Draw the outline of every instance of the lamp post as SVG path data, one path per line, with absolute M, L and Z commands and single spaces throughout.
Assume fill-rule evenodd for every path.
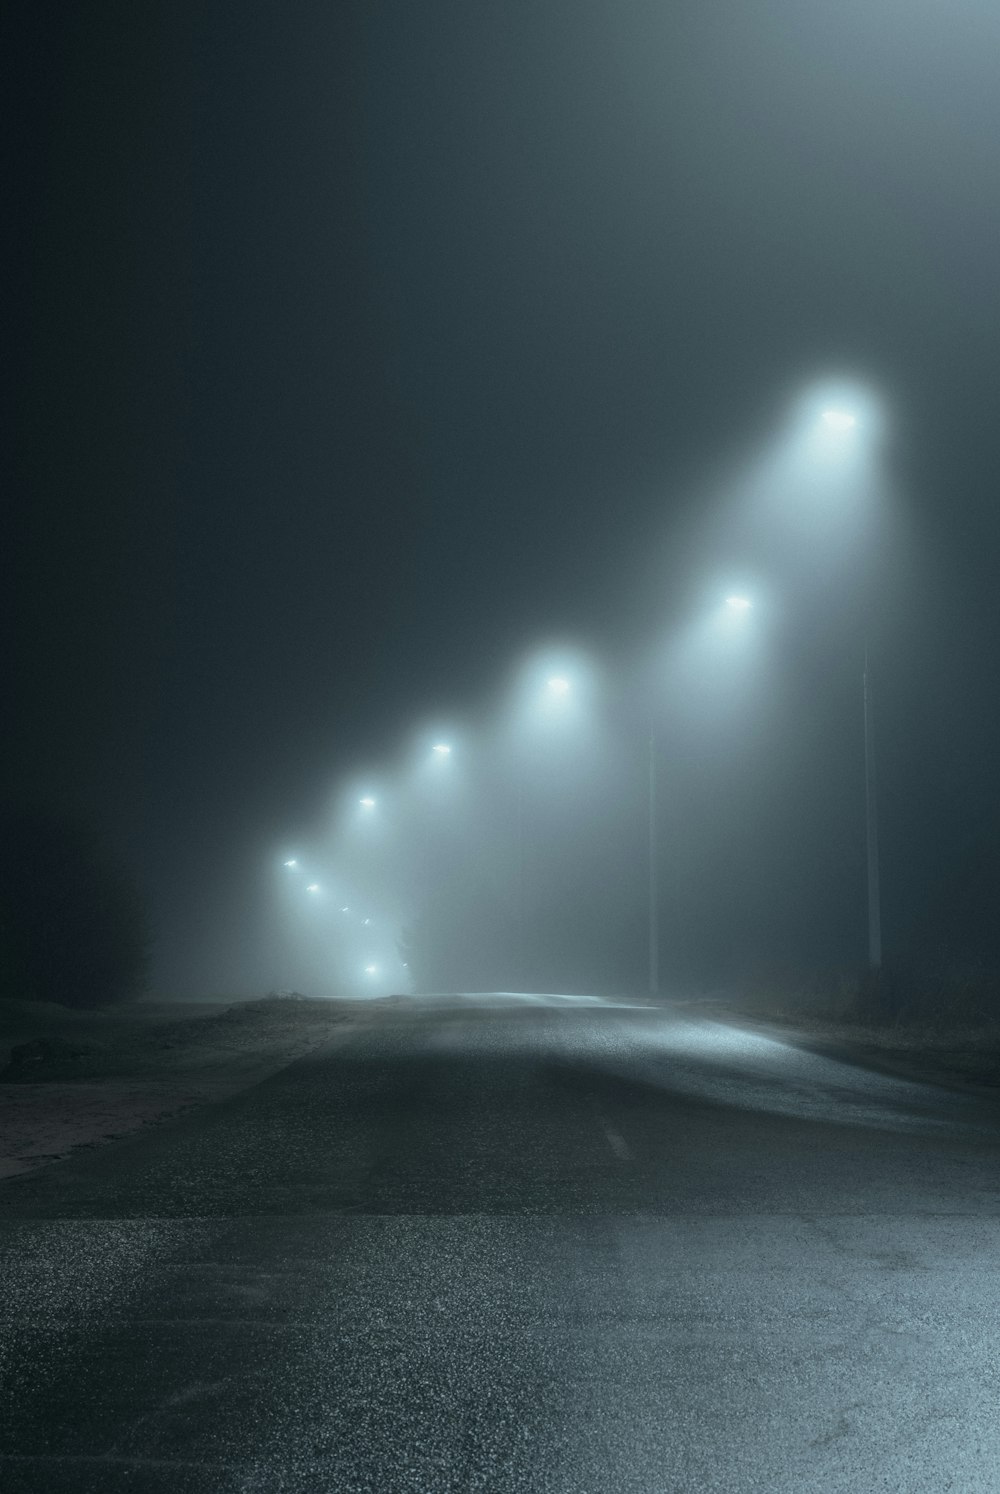
M 874 973 L 881 969 L 882 957 L 877 799 L 875 739 L 873 713 L 873 694 L 868 646 L 866 642 L 864 659 L 863 698 L 865 768 L 867 883 L 868 919 L 868 966 Z
M 518 979 L 523 990 L 527 985 L 527 857 L 525 813 L 527 767 L 527 749 L 522 745 L 517 755 L 516 817 L 516 907 L 518 958 Z M 554 708 L 560 712 L 568 703 L 573 691 L 571 680 L 563 675 L 554 675 L 547 678 L 540 694 L 533 694 L 533 709 L 538 709 L 540 701 L 544 709 Z
M 658 816 L 658 780 L 657 767 L 658 751 L 655 713 L 651 713 L 648 741 L 647 778 L 648 862 L 647 871 L 648 899 L 648 991 L 651 996 L 659 996 L 660 981 Z M 725 611 L 740 618 L 749 611 L 753 605 L 750 599 L 742 595 L 730 595 L 725 598 Z
M 656 793 L 656 745 L 655 722 L 651 717 L 650 724 L 648 750 L 648 974 L 649 994 L 656 996 L 659 990 L 659 932 L 658 909 L 658 879 Z
M 526 955 L 525 841 L 524 828 L 524 766 L 522 762 L 518 771 L 516 816 L 517 826 L 517 922 L 518 954 L 518 978 L 519 984 L 523 990 L 527 984 Z
M 864 649 L 863 690 L 864 765 L 865 779 L 865 827 L 867 886 L 868 966 L 873 973 L 880 972 L 882 964 L 882 949 L 875 734 L 874 729 L 874 698 L 869 646 L 866 638 Z M 846 407 L 829 406 L 822 411 L 821 420 L 827 431 L 844 439 L 858 426 L 858 418 L 854 411 Z

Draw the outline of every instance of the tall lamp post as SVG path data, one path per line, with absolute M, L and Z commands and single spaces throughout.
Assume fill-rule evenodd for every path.
M 648 989 L 650 996 L 658 996 L 660 988 L 659 889 L 657 767 L 657 743 L 655 715 L 651 715 L 648 742 L 647 792 L 648 814 Z M 739 616 L 749 611 L 753 604 L 746 596 L 730 595 L 725 600 L 725 610 Z
M 659 940 L 658 895 L 657 818 L 656 745 L 655 721 L 651 718 L 650 724 L 648 750 L 648 985 L 650 994 L 656 996 L 659 991 Z
M 868 915 L 868 966 L 874 973 L 881 969 L 882 955 L 877 800 L 876 763 L 873 709 L 873 694 L 868 646 L 866 642 L 864 663 L 863 690 L 865 768 L 866 828 Z
M 522 752 L 518 767 L 516 814 L 517 860 L 516 874 L 517 882 L 517 925 L 519 978 L 523 989 L 527 987 L 527 899 L 526 895 L 527 869 L 525 811 L 527 765 Z M 568 699 L 572 690 L 570 680 L 561 674 L 547 678 L 542 698 L 550 703 L 560 704 Z
M 863 707 L 865 777 L 865 807 L 868 937 L 868 965 L 872 972 L 880 971 L 882 964 L 882 951 L 876 765 L 872 680 L 868 640 L 864 648 Z M 847 436 L 857 425 L 857 415 L 849 408 L 829 407 L 822 412 L 822 422 L 828 431 L 840 436 Z

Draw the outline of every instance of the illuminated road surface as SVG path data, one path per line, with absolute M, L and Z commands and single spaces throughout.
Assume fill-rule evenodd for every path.
M 384 1010 L 370 1027 L 217 1108 L 0 1188 L 0 1375 L 0 1487 L 5 1494 L 138 1491 L 142 1494 L 432 1494 L 441 1491 L 664 1494 L 668 1491 L 992 1491 L 1000 1487 L 1000 1151 L 993 1112 L 978 1101 L 868 1073 L 723 1026 L 649 1011 L 511 999 Z

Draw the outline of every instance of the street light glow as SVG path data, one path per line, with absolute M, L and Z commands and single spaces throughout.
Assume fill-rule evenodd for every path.
M 434 753 L 442 757 L 450 756 L 452 750 L 450 745 L 443 743 L 439 743 L 434 745 L 432 749 Z
M 360 804 L 364 809 L 369 810 L 374 808 L 376 803 L 375 798 L 368 796 L 360 798 Z
M 569 681 L 565 678 L 560 676 L 556 676 L 549 679 L 547 683 L 547 687 L 550 693 L 555 696 L 562 697 L 568 694 L 570 687 Z
M 287 868 L 293 869 L 297 869 L 299 864 L 295 858 L 284 861 L 283 865 Z
M 854 428 L 857 423 L 857 416 L 850 411 L 842 408 L 828 408 L 822 412 L 822 420 L 829 429 L 840 433 L 844 433 Z
M 320 891 L 319 885 L 314 883 L 309 885 L 306 890 L 310 893 L 316 894 Z
M 378 966 L 374 964 L 365 965 L 365 973 L 369 975 L 375 975 L 378 971 Z
M 726 605 L 731 611 L 739 613 L 745 612 L 751 608 L 752 604 L 749 598 L 737 595 L 733 595 L 726 598 Z

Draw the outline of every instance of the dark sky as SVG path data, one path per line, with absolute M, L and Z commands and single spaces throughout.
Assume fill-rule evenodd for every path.
M 829 368 L 849 368 L 881 391 L 891 415 L 888 459 L 907 542 L 879 553 L 888 596 L 879 637 L 887 937 L 902 941 L 975 837 L 997 830 L 997 448 L 1000 204 L 1000 15 L 987 0 L 932 3 L 559 0 L 215 3 L 30 4 L 6 6 L 3 47 L 10 71 L 5 217 L 16 242 L 4 360 L 16 378 L 7 469 L 17 571 L 5 786 L 12 798 L 73 803 L 104 825 L 148 888 L 161 934 L 157 981 L 163 989 L 264 988 L 252 932 L 267 848 L 315 820 L 338 775 L 394 748 L 415 718 L 452 705 L 473 710 L 536 637 L 565 631 L 624 661 L 686 606 L 687 534 L 716 474 L 756 452 L 798 385 Z M 787 867 L 847 813 L 858 639 L 846 606 L 842 626 L 782 639 L 802 773 L 830 787 L 829 820 L 802 827 L 802 796 L 773 865 Z

